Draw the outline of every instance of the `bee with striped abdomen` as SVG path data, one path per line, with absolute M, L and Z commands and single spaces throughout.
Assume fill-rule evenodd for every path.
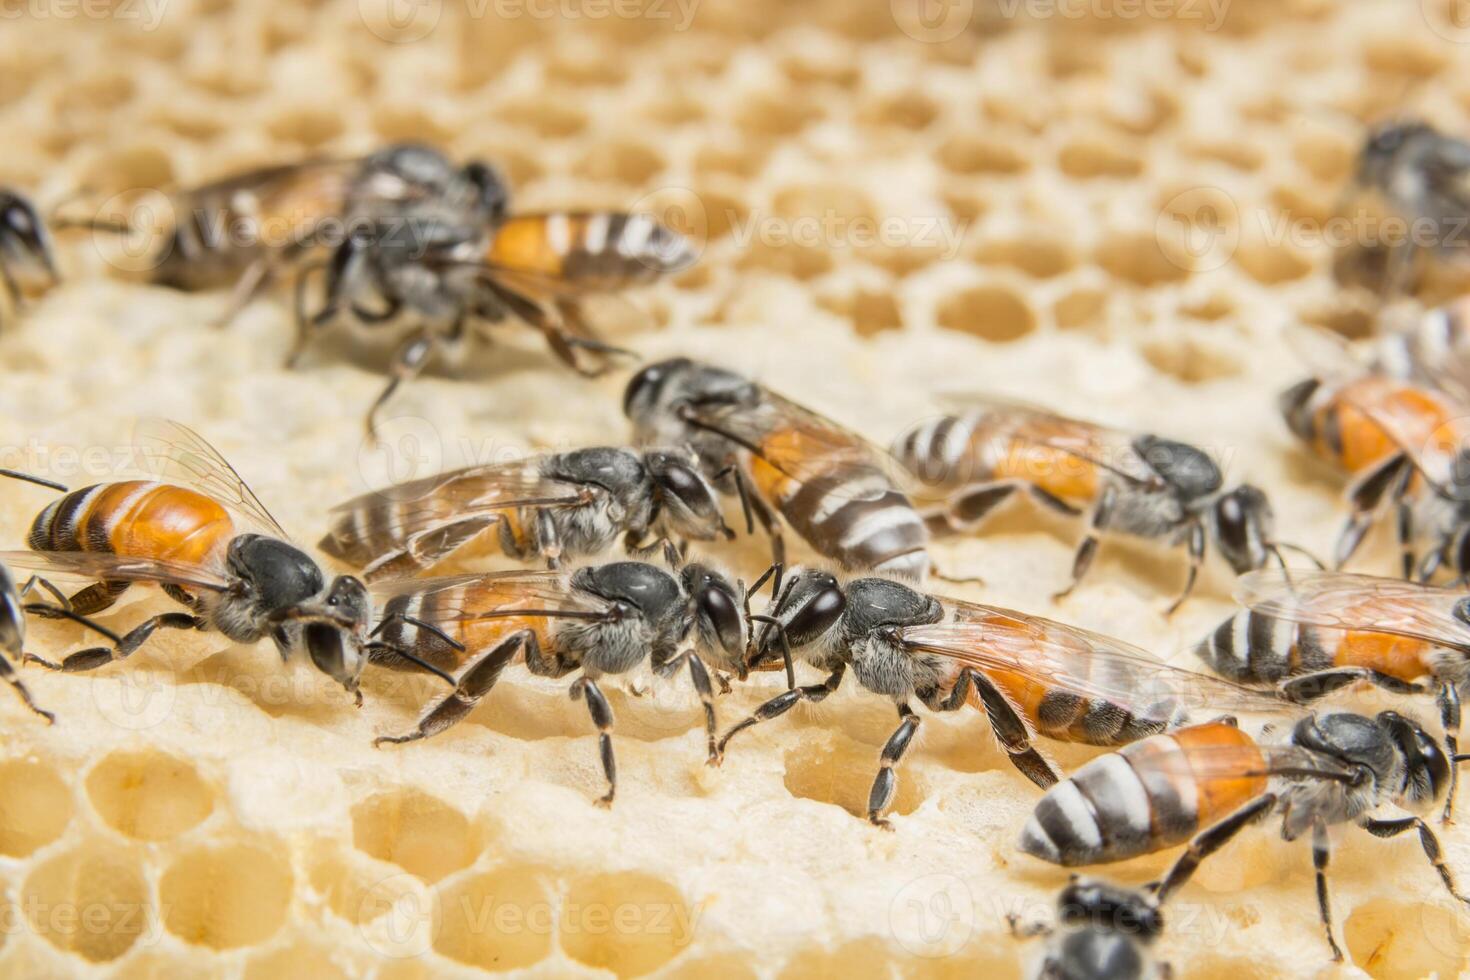
M 46 287 L 53 286 L 59 282 L 51 235 L 44 221 L 32 203 L 17 191 L 0 187 L 0 283 L 4 288 L 10 307 L 18 311 L 23 301 L 23 284 L 37 282 Z
M 1399 694 L 1435 695 L 1451 754 L 1457 753 L 1462 698 L 1470 681 L 1470 600 L 1461 592 L 1392 579 L 1340 573 L 1295 571 L 1288 575 L 1258 572 L 1238 580 L 1237 597 L 1247 609 L 1228 619 L 1195 648 L 1198 656 L 1224 676 L 1241 683 L 1277 685 L 1288 698 L 1304 702 L 1325 696 L 1351 684 L 1365 682 Z M 1457 781 L 1453 773 L 1444 816 L 1449 819 Z
M 1074 590 L 1090 568 L 1103 533 L 1114 532 L 1187 546 L 1189 565 L 1183 590 L 1167 609 L 1170 614 L 1190 595 L 1211 540 L 1237 573 L 1259 568 L 1278 551 L 1269 501 L 1260 489 L 1245 483 L 1226 490 L 1220 469 L 1206 453 L 1192 446 L 1154 435 L 1125 433 L 1015 403 L 991 402 L 964 414 L 949 415 L 920 424 L 899 437 L 893 449 L 898 459 L 931 493 L 943 499 L 931 514 L 948 531 L 970 532 L 1019 489 L 1052 510 L 1073 516 L 1090 510 L 1089 529 L 1075 555 L 1071 584 L 1056 595 L 1058 599 Z
M 1326 875 L 1330 854 L 1328 827 L 1351 822 L 1380 838 L 1417 830 L 1424 852 L 1450 893 L 1462 903 L 1436 836 L 1421 817 L 1381 818 L 1374 815 L 1388 803 L 1413 812 L 1445 797 L 1455 761 L 1420 725 L 1392 711 L 1369 717 L 1348 712 L 1335 712 L 1301 718 L 1281 744 L 1263 744 L 1229 723 L 1215 722 L 1154 736 L 1088 762 L 1048 792 L 1036 806 L 1020 837 L 1020 849 L 1047 862 L 1072 867 L 1120 861 L 1189 843 L 1154 891 L 1161 904 L 1190 879 L 1201 862 L 1250 824 L 1280 813 L 1282 837 L 1290 842 L 1311 831 L 1320 914 L 1335 961 L 1343 958 L 1333 931 Z
M 476 161 L 458 167 L 431 146 L 401 142 L 364 157 L 311 159 L 295 163 L 259 168 L 173 194 L 170 204 L 176 218 L 153 262 L 153 281 L 189 291 L 233 286 L 227 322 L 276 278 L 289 270 L 304 274 L 318 251 L 353 233 L 370 229 L 387 241 L 410 238 L 417 226 L 446 221 L 478 226 L 486 222 L 505 196 L 504 184 L 491 168 Z
M 921 581 L 930 569 L 927 532 L 922 519 L 898 484 L 900 477 L 887 454 L 847 429 L 735 373 L 677 357 L 646 367 L 631 380 L 624 395 L 624 412 L 634 424 L 635 441 L 644 445 L 688 445 L 695 453 L 705 474 L 720 488 L 739 496 L 749 529 L 757 519 L 771 540 L 775 563 L 784 564 L 784 545 L 780 525 L 783 519 L 819 554 L 850 570 L 880 570 Z
M 1007 917 L 1013 934 L 1020 938 L 1048 936 L 1047 948 L 1030 975 L 1036 980 L 1165 980 L 1173 974 L 1167 965 L 1154 962 L 1149 948 L 1164 930 L 1164 916 L 1156 900 L 1145 892 L 1119 886 L 1103 880 L 1074 875 L 1057 897 L 1056 924 L 1022 923 L 1013 915 Z
M 370 654 L 377 665 L 401 667 L 398 651 L 407 651 L 442 670 L 458 672 L 455 690 L 425 710 L 411 734 L 379 737 L 374 744 L 413 742 L 439 733 L 462 720 L 493 687 L 507 666 L 519 660 L 534 675 L 558 678 L 578 671 L 568 693 L 574 700 L 585 698 L 591 719 L 599 734 L 599 751 L 609 790 L 597 803 L 610 806 L 618 787 L 612 741 L 613 713 L 597 682 L 606 675 L 622 675 L 648 661 L 656 675 L 668 677 L 686 665 L 704 709 L 710 755 L 714 757 L 716 721 L 707 662 L 719 669 L 742 673 L 749 636 L 744 587 L 705 565 L 690 564 L 673 573 L 644 562 L 620 561 L 563 571 L 519 571 L 403 582 L 386 591 L 384 650 Z
M 1125 744 L 1184 723 L 1195 708 L 1211 711 L 1281 711 L 1280 699 L 1202 674 L 1167 666 L 1131 644 L 1048 619 L 998 607 L 927 595 L 890 578 L 857 578 L 843 585 L 830 573 L 800 569 L 780 584 L 768 617 L 775 621 L 757 635 L 752 661 L 759 664 L 774 655 L 800 659 L 829 675 L 822 684 L 791 688 L 762 705 L 720 739 L 719 753 L 738 732 L 780 715 L 801 702 L 819 702 L 838 689 L 849 667 L 863 689 L 895 701 L 900 724 L 883 748 L 868 805 L 868 819 L 878 825 L 897 785 L 894 771 L 921 723 L 910 702 L 916 699 L 933 711 L 954 711 L 968 703 L 985 711 L 994 733 L 1018 770 L 1043 789 L 1058 781 L 1056 770 L 1031 743 L 1036 735 L 1067 742 L 1106 746 Z
M 42 511 L 31 525 L 28 542 L 32 550 L 0 553 L 0 559 L 16 568 L 96 580 L 65 602 L 63 615 L 86 617 L 110 608 L 133 583 L 155 584 L 189 611 L 156 614 L 106 647 L 87 648 L 54 663 L 29 654 L 25 660 L 67 672 L 89 671 L 132 654 L 159 629 L 216 630 L 237 643 L 253 643 L 269 636 L 284 659 L 303 657 L 358 698 L 359 676 L 368 653 L 382 644 L 369 636 L 371 606 L 366 587 L 353 576 L 339 576 L 329 583 L 314 560 L 294 546 L 237 473 L 198 435 L 175 422 L 140 423 L 138 448 L 171 482 L 136 479 L 100 484 L 65 493 Z
M 690 460 L 677 453 L 602 447 L 536 456 L 514 462 L 468 467 L 359 496 L 335 508 L 333 526 L 319 545 L 329 554 L 362 569 L 367 580 L 416 574 L 432 567 L 479 539 L 494 538 L 504 554 L 521 560 L 542 559 L 555 568 L 559 562 L 602 554 L 622 536 L 630 551 L 646 554 L 661 541 L 731 539 L 735 533 L 726 525 L 716 494 Z
M 593 295 L 622 292 L 689 268 L 697 256 L 687 239 L 646 215 L 609 212 L 563 212 L 507 214 L 505 197 L 484 223 L 446 222 L 416 222 L 410 237 L 391 246 L 377 234 L 351 238 L 338 248 L 327 268 L 323 307 L 303 321 L 304 329 L 324 327 L 342 317 L 369 329 L 403 319 L 414 326 L 393 357 L 391 380 L 369 411 L 368 424 L 371 433 L 376 413 L 401 383 L 418 375 L 437 353 L 459 351 L 472 323 L 494 324 L 513 317 L 540 331 L 557 357 L 584 375 L 597 376 L 607 364 L 583 365 L 577 351 L 586 350 L 603 357 L 628 353 L 598 340 L 583 303 Z

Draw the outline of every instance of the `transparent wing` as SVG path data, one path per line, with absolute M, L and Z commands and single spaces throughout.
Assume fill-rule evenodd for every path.
M 87 552 L 47 552 L 18 550 L 0 552 L 0 561 L 11 567 L 52 575 L 57 575 L 96 581 L 130 581 L 169 584 L 224 592 L 230 583 L 216 570 L 197 564 L 165 560 L 121 556 L 109 553 Z
M 141 464 L 154 479 L 183 486 L 208 496 L 227 509 L 250 529 L 283 540 L 289 540 L 288 536 L 236 471 L 215 449 L 193 430 L 177 422 L 159 419 L 144 419 L 135 426 L 134 442 L 140 454 Z
M 903 628 L 899 633 L 904 646 L 945 657 L 987 673 L 1004 672 L 1033 678 L 1051 688 L 1083 697 L 1102 700 L 1136 713 L 1155 712 L 1169 704 L 1182 711 L 1205 708 L 1216 712 L 1289 713 L 1292 707 L 1270 694 L 1237 685 L 1221 678 L 1167 665 L 1142 649 L 1115 638 L 1051 620 L 998 607 L 946 600 L 953 619 L 936 624 Z
M 1451 647 L 1470 645 L 1470 625 L 1459 615 L 1468 595 L 1462 591 L 1432 587 L 1403 580 L 1329 571 L 1265 570 L 1246 574 L 1237 580 L 1234 594 L 1237 601 L 1255 611 L 1290 621 L 1323 628 L 1395 634 Z
M 966 399 L 969 410 L 975 413 L 977 441 L 993 443 L 998 453 L 1017 452 L 1025 453 L 1028 446 L 1053 450 L 1110 471 L 1140 485 L 1163 486 L 1158 475 L 1149 468 L 1134 446 L 1135 434 L 1058 414 L 1019 400 L 994 398 L 987 396 L 972 396 Z
M 1156 773 L 1199 780 L 1224 780 L 1272 777 L 1276 776 L 1343 781 L 1352 780 L 1356 774 L 1352 768 L 1334 758 L 1293 745 L 1223 744 L 1191 745 L 1184 742 L 1176 752 L 1132 753 L 1129 760 L 1131 766 L 1141 774 Z
M 1343 388 L 1338 396 L 1342 403 L 1355 409 L 1381 430 L 1396 447 L 1403 452 L 1421 473 L 1443 493 L 1453 496 L 1453 487 L 1466 481 L 1463 477 L 1456 478 L 1460 454 L 1470 449 L 1470 421 L 1465 410 L 1459 409 L 1433 391 L 1407 383 L 1384 380 L 1379 385 L 1357 384 Z
M 530 616 L 537 611 L 551 616 L 560 613 L 594 613 L 603 611 L 607 606 L 600 600 L 567 589 L 565 572 L 513 570 L 500 573 L 459 575 L 417 580 L 407 580 L 371 585 L 373 597 L 382 601 L 401 596 L 433 597 L 432 603 L 424 603 L 425 608 L 432 608 L 434 619 L 443 622 L 463 622 L 515 616 Z
M 338 553 L 354 555 L 366 564 L 390 550 L 398 550 L 414 539 L 432 537 L 436 531 L 500 511 L 526 507 L 566 507 L 585 502 L 587 498 L 577 487 L 542 476 L 538 458 L 465 468 L 367 493 L 335 506 L 329 536 Z M 419 556 L 432 561 L 434 554 Z
M 1351 378 L 1361 376 L 1369 367 L 1361 353 L 1342 335 L 1322 327 L 1294 320 L 1285 327 L 1283 334 L 1288 346 L 1301 362 L 1316 376 L 1324 378 Z

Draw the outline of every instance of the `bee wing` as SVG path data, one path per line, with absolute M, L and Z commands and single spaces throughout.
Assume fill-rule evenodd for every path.
M 177 585 L 223 592 L 230 584 L 219 570 L 196 564 L 166 560 L 122 556 L 103 552 L 48 552 L 20 550 L 16 551 L 0 551 L 0 561 L 13 568 L 96 581 L 130 581 Z
M 734 441 L 790 479 L 803 482 L 830 472 L 832 463 L 840 462 L 883 474 L 896 486 L 903 487 L 913 479 L 888 452 L 841 425 L 772 392 L 765 391 L 756 405 L 694 405 L 689 410 L 696 422 Z
M 339 504 L 331 510 L 334 517 L 324 545 L 331 553 L 368 566 L 392 552 L 408 547 L 416 559 L 429 565 L 465 542 L 451 532 L 458 526 L 483 528 L 494 513 L 518 508 L 572 506 L 586 499 L 576 487 L 541 475 L 538 458 L 522 460 L 460 469 L 370 492 Z
M 1438 199 L 1436 203 L 1445 211 L 1451 211 L 1450 219 L 1470 211 L 1470 145 L 1458 139 L 1442 137 L 1433 142 L 1421 161 L 1421 165 L 1428 196 Z
M 1356 774 L 1352 768 L 1333 758 L 1295 745 L 1223 744 L 1194 744 L 1180 743 L 1176 752 L 1133 753 L 1128 762 L 1138 771 L 1156 773 L 1196 780 L 1225 780 L 1279 776 L 1344 781 L 1351 780 Z
M 1385 382 L 1392 387 L 1369 398 L 1364 386 L 1345 387 L 1338 396 L 1342 402 L 1361 413 L 1380 429 L 1430 483 L 1444 496 L 1459 497 L 1454 487 L 1465 482 L 1464 477 L 1456 474 L 1460 453 L 1470 448 L 1470 421 L 1465 410 L 1459 409 L 1433 391 L 1404 382 Z
M 1276 569 L 1251 572 L 1238 579 L 1234 593 L 1237 601 L 1255 611 L 1286 620 L 1322 628 L 1395 634 L 1451 647 L 1462 647 L 1470 643 L 1470 624 L 1458 617 L 1457 610 L 1466 597 L 1464 592 L 1418 584 L 1410 581 L 1337 572 L 1292 570 L 1289 574 Z
M 143 465 L 152 478 L 186 487 L 206 495 L 227 509 L 252 530 L 282 540 L 289 540 L 289 536 L 259 500 L 244 480 L 218 452 L 193 430 L 177 422 L 160 419 L 145 419 L 137 423 L 133 439 Z
M 237 219 L 269 223 L 273 235 L 290 231 L 285 240 L 294 242 L 311 236 L 322 218 L 342 215 L 352 180 L 361 165 L 361 158 L 331 158 L 321 157 L 283 165 L 263 167 L 236 174 L 180 192 L 177 196 L 180 210 L 189 213 L 202 209 L 215 209 L 222 228 L 229 228 Z
M 949 601 L 955 618 L 937 624 L 902 628 L 900 636 L 904 646 L 945 657 L 988 674 L 999 672 L 1031 677 L 1053 688 L 1085 698 L 1103 700 L 1136 713 L 1157 713 L 1164 705 L 1187 711 L 1195 708 L 1221 712 L 1283 713 L 1290 710 L 1286 703 L 1269 694 L 1237 685 L 1221 678 L 1167 665 L 1142 649 L 1112 637 L 1042 618 L 998 607 Z
M 498 226 L 484 254 L 483 263 L 497 278 L 536 296 L 568 296 L 620 290 L 689 268 L 698 257 L 688 239 L 646 215 L 614 212 L 547 212 L 514 214 Z
M 606 608 L 602 601 L 567 589 L 564 573 L 546 570 L 517 570 L 497 573 L 458 575 L 371 585 L 374 598 L 382 600 L 403 596 L 433 597 L 434 618 L 446 622 L 481 620 L 502 617 L 533 617 L 538 613 L 551 617 L 561 614 L 574 615 L 601 612 Z
M 1134 446 L 1135 434 L 1058 414 L 1023 401 L 972 395 L 966 399 L 969 408 L 982 412 L 979 425 L 988 433 L 986 437 L 999 443 L 1001 453 L 1013 451 L 1017 443 L 1049 448 L 1110 471 L 1135 484 L 1156 487 L 1161 486 L 1160 478 L 1146 464 Z
M 1288 346 L 1301 362 L 1315 375 L 1326 378 L 1348 378 L 1361 376 L 1368 368 L 1367 358 L 1342 335 L 1323 327 L 1293 320 L 1285 327 L 1284 336 Z

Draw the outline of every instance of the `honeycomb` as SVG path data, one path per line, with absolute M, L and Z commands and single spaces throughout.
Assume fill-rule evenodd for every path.
M 647 207 L 701 241 L 701 263 L 607 314 L 610 337 L 650 358 L 685 352 L 739 369 L 882 441 L 938 411 L 943 396 L 986 391 L 1191 440 L 1272 493 L 1283 536 L 1325 552 L 1340 516 L 1340 483 L 1298 452 L 1274 412 L 1274 393 L 1303 373 L 1280 329 L 1301 320 L 1357 337 L 1371 330 L 1373 304 L 1333 282 L 1331 244 L 1310 232 L 1333 215 L 1366 124 L 1400 110 L 1467 131 L 1466 29 L 1451 2 L 1288 0 L 983 0 L 785 3 L 780 0 L 96 0 L 0 0 L 0 182 L 26 188 L 46 207 L 204 181 L 250 166 L 416 138 L 500 164 L 524 207 Z M 231 647 L 216 635 L 166 634 L 96 676 L 26 674 L 54 729 L 2 696 L 7 733 L 0 761 L 0 977 L 455 977 L 507 971 L 554 977 L 1018 977 L 1039 950 L 1010 936 L 1005 915 L 1045 919 L 1065 873 L 1022 857 L 1013 845 L 1036 793 L 1012 769 L 974 712 L 927 717 L 902 768 L 891 834 L 858 820 L 894 710 L 855 689 L 751 732 L 718 770 L 705 767 L 700 705 L 683 683 L 610 689 L 622 788 L 611 812 L 589 804 L 601 787 L 591 724 L 561 685 L 513 671 L 466 723 L 431 741 L 374 751 L 372 737 L 406 730 L 435 687 L 410 677 L 368 676 L 361 710 L 316 676 L 282 670 L 270 649 Z M 448 466 L 628 438 L 616 376 L 589 382 L 561 369 L 528 331 L 507 327 L 464 365 L 409 384 L 388 408 L 383 447 L 364 442 L 360 414 L 381 387 L 382 350 L 342 339 L 322 344 L 299 372 L 281 366 L 294 326 L 283 298 L 258 302 L 221 330 L 222 293 L 181 294 L 139 282 L 110 239 L 70 233 L 60 243 L 67 279 L 0 336 L 0 461 L 79 486 L 122 472 L 132 417 L 162 415 L 192 424 L 220 447 L 299 541 L 316 541 L 329 502 Z M 1307 849 L 1259 832 L 1240 836 L 1173 903 L 1159 953 L 1186 977 L 1452 976 L 1468 966 L 1470 919 L 1447 898 L 1411 836 L 1378 842 L 1348 828 L 1332 857 L 1333 904 L 1352 964 L 1333 971 L 1317 921 Z M 1083 589 L 1056 605 L 1079 526 L 1017 507 L 981 537 L 944 542 L 936 555 L 949 572 L 987 580 L 947 591 L 1067 619 L 1191 663 L 1187 648 L 1229 612 L 1229 579 L 1212 561 L 1196 598 L 1168 620 L 1159 611 L 1183 575 L 1183 556 L 1110 541 Z M 0 505 L 11 548 L 49 496 L 34 487 L 3 485 Z M 50 658 L 89 640 L 71 624 L 33 623 L 30 649 Z M 773 676 L 718 699 L 726 725 L 776 690 Z M 102 617 L 116 629 L 170 605 L 146 591 Z M 765 562 L 756 540 L 712 553 L 749 579 Z M 1448 861 L 1470 882 L 1470 838 L 1459 825 L 1443 831 Z M 1428 300 L 1465 288 L 1465 271 L 1446 264 L 1420 284 Z M 1165 854 L 1109 869 L 1123 882 L 1148 881 L 1166 865 Z M 1046 746 L 1069 769 L 1094 750 Z M 1386 540 L 1362 567 L 1392 568 Z

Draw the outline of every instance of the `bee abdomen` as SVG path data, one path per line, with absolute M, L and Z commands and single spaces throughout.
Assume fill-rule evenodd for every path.
M 1065 866 L 1087 865 L 1125 859 L 1168 844 L 1154 830 L 1155 810 L 1172 818 L 1172 824 L 1187 836 L 1194 827 L 1192 800 L 1172 786 L 1147 784 L 1130 763 L 1125 749 L 1093 759 L 1068 779 L 1054 786 L 1040 799 L 1022 831 L 1021 848 L 1034 856 Z
M 128 556 L 204 563 L 233 536 L 233 524 L 226 510 L 213 499 L 188 489 L 154 482 L 134 480 L 93 486 L 68 493 L 48 506 L 34 521 L 28 539 L 34 550 L 110 552 Z
M 900 436 L 893 445 L 894 455 L 902 465 L 928 488 L 938 491 L 954 489 L 967 483 L 989 478 L 989 474 L 977 471 L 978 460 L 971 459 L 970 444 L 975 418 L 946 415 L 920 423 Z
M 851 569 L 873 569 L 922 578 L 929 570 L 927 527 L 906 496 L 891 485 L 886 476 L 875 470 L 844 470 L 802 483 L 794 495 L 781 502 L 781 510 L 793 527 L 819 551 Z
M 1102 698 L 1086 698 L 1070 692 L 1051 690 L 1044 695 L 1037 708 L 1037 724 L 1040 734 L 1063 741 L 1100 746 L 1117 746 L 1131 743 L 1166 730 L 1173 721 L 1177 713 L 1172 703 L 1160 702 L 1145 713 L 1132 710 Z
M 1239 683 L 1275 683 L 1302 671 L 1324 665 L 1320 645 L 1311 630 L 1279 618 L 1244 609 L 1223 622 L 1194 648 L 1196 655 L 1221 676 Z
M 382 619 L 385 624 L 380 633 L 383 646 L 372 650 L 369 655 L 370 662 L 378 666 L 401 670 L 413 671 L 421 669 L 392 652 L 396 649 L 405 650 L 441 669 L 453 671 L 459 667 L 463 655 L 435 631 L 422 629 L 415 621 L 434 622 L 439 620 L 436 594 L 415 593 L 393 597 L 384 606 Z M 444 622 L 439 626 L 452 636 L 456 633 L 452 622 Z

